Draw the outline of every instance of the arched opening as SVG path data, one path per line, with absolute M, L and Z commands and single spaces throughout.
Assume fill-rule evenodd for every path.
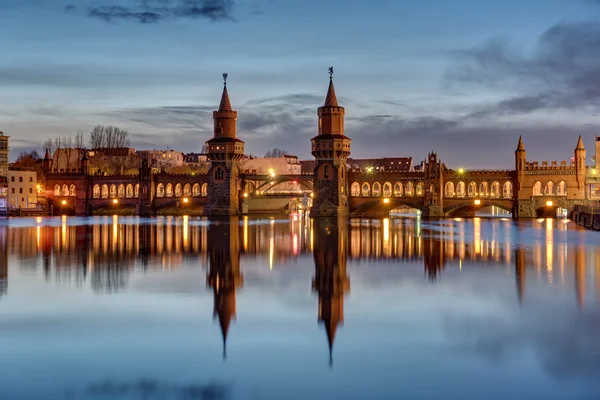
M 414 196 L 414 185 L 413 183 L 409 181 L 410 182 L 406 183 L 405 191 L 405 195 L 408 196 Z
M 329 165 L 324 165 L 323 172 L 323 177 L 324 179 L 328 179 L 329 177 Z
M 401 182 L 396 182 L 394 186 L 394 196 L 399 197 L 401 197 L 403 194 L 403 186 Z
M 379 182 L 375 182 L 372 186 L 372 194 L 377 197 L 381 196 L 381 185 Z
M 445 197 L 451 198 L 454 197 L 455 193 L 455 190 L 453 182 L 447 182 L 445 186 Z
M 134 195 L 134 191 L 133 186 L 132 184 L 128 184 L 126 187 L 126 197 L 129 198 L 133 197 Z
M 484 217 L 488 218 L 492 217 L 501 218 L 512 218 L 512 212 L 504 208 L 494 205 L 490 205 L 484 207 L 480 209 L 475 212 L 475 216 L 480 217 Z
M 221 167 L 217 167 L 214 172 L 214 179 L 217 180 L 223 180 L 225 175 L 224 173 L 224 169 Z
M 536 181 L 534 185 L 533 186 L 533 196 L 541 196 L 542 194 L 542 184 L 540 181 Z
M 184 185 L 183 190 L 183 195 L 186 196 L 190 196 L 191 194 L 191 185 L 188 183 Z
M 115 184 L 111 184 L 113 185 L 110 185 L 110 191 L 109 189 L 110 195 L 110 197 L 117 197 L 117 188 Z
M 136 184 L 134 188 L 134 197 L 139 197 L 139 184 Z
M 123 198 L 121 197 L 125 197 L 125 186 L 122 184 L 121 183 L 118 187 L 118 197 Z
M 54 188 L 54 196 L 61 196 L 61 189 L 60 185 L 56 184 Z
M 481 182 L 479 186 L 479 196 L 486 197 L 488 194 L 488 183 L 486 182 Z
M 477 186 L 475 182 L 470 182 L 468 186 L 468 197 L 473 197 L 477 196 Z
M 351 186 L 351 196 L 360 196 L 360 184 L 357 182 L 353 182 Z
M 506 181 L 503 185 L 503 196 L 505 199 L 509 199 L 513 197 L 513 186 L 512 182 L 508 181 Z
M 491 186 L 490 195 L 490 197 L 495 198 L 499 198 L 500 196 L 500 186 L 499 182 L 493 182 Z
M 550 196 L 554 194 L 554 184 L 552 181 L 548 181 L 545 186 L 544 189 L 544 195 L 549 196 Z
M 108 185 L 104 184 L 103 183 L 101 190 L 101 197 L 104 198 L 108 198 L 109 196 L 109 192 Z
M 206 197 L 207 195 L 208 190 L 208 186 L 207 183 L 203 183 L 201 187 L 201 196 Z
M 423 196 L 423 192 L 424 184 L 422 182 L 418 182 L 416 186 L 416 196 Z
M 192 195 L 195 196 L 200 196 L 200 185 L 197 183 L 192 186 Z
M 392 186 L 390 182 L 386 182 L 383 186 L 383 196 L 386 197 L 391 197 L 392 193 Z
M 62 196 L 69 196 L 69 189 L 67 185 L 65 184 L 63 184 L 62 189 Z
M 179 183 L 178 182 L 175 186 L 175 196 L 178 197 L 182 196 L 182 185 Z
M 173 185 L 170 183 L 169 182 L 166 186 L 165 191 L 166 197 L 173 197 Z
M 466 193 L 465 192 L 465 183 L 461 181 L 461 182 L 458 183 L 456 187 L 456 196 L 459 197 L 465 197 Z
M 76 186 L 73 184 L 72 183 L 69 187 L 69 195 L 72 196 L 76 196 Z
M 101 193 L 100 186 L 98 185 L 94 185 L 93 188 L 93 198 L 97 199 L 100 198 Z
M 556 189 L 556 195 L 559 196 L 566 196 L 567 194 L 567 186 L 565 181 L 560 181 L 557 186 Z
M 157 185 L 156 192 L 157 197 L 164 197 L 165 195 L 165 189 L 164 184 L 160 183 Z
M 433 193 L 431 194 L 435 193 L 435 187 L 432 183 L 432 185 L 430 185 L 429 189 L 429 193 Z
M 370 186 L 368 182 L 364 182 L 362 186 L 362 196 L 370 196 Z

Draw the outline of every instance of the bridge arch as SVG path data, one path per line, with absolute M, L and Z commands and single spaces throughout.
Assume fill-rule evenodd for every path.
M 404 206 L 416 209 L 423 212 L 423 202 L 421 198 L 416 197 L 412 199 L 408 198 L 398 198 L 394 197 L 382 199 L 381 197 L 378 198 L 374 197 L 353 206 L 351 201 L 351 215 L 388 213 L 394 209 Z
M 445 206 L 443 210 L 445 215 L 449 216 L 453 216 L 455 214 L 466 211 L 470 211 L 475 212 L 490 206 L 494 206 L 509 212 L 512 214 L 514 211 L 512 202 L 500 201 L 489 200 L 481 199 L 478 205 L 472 200 L 456 203 L 446 207 Z
M 290 178 L 280 178 L 272 181 L 268 181 L 261 184 L 254 188 L 251 192 L 247 191 L 248 194 L 251 195 L 267 193 L 274 188 L 282 184 L 293 182 L 295 182 L 301 187 L 307 190 L 312 191 L 314 188 L 312 181 L 304 179 Z M 253 187 L 254 185 L 251 181 L 248 186 Z

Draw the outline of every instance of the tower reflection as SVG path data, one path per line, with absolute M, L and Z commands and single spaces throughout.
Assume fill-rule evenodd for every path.
M 7 226 L 0 226 L 0 296 L 6 295 L 8 284 L 8 254 L 7 239 L 8 241 L 7 232 Z
M 344 323 L 344 294 L 350 290 L 350 282 L 346 272 L 346 259 L 348 238 L 347 229 L 347 221 L 343 219 L 315 218 L 313 222 L 314 244 L 315 276 L 312 283 L 312 289 L 318 293 L 318 322 L 324 324 L 329 348 L 329 362 L 331 367 L 333 362 L 332 351 L 338 325 Z
M 213 220 L 208 230 L 209 268 L 207 276 L 207 286 L 213 289 L 214 303 L 213 318 L 218 318 L 223 340 L 223 359 L 226 358 L 227 337 L 231 320 L 236 317 L 236 290 L 243 285 L 243 277 L 240 270 L 240 252 L 239 217 L 228 217 L 226 218 Z

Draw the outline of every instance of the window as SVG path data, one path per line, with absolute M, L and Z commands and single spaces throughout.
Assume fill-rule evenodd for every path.
M 33 194 L 33 189 L 31 188 L 29 188 L 29 193 L 32 194 Z
M 13 195 L 14 193 L 15 195 L 15 188 L 13 188 L 11 190 Z
M 554 193 L 554 183 L 551 181 L 550 181 L 546 183 L 544 190 L 544 194 L 547 195 L 553 195 Z
M 157 197 L 164 197 L 165 195 L 165 188 L 163 184 L 161 183 L 157 185 L 156 193 L 157 191 Z
M 121 183 L 118 187 L 118 197 L 125 197 L 125 186 L 122 184 Z
M 29 182 L 33 182 L 33 177 L 30 177 L 29 180 Z
M 69 196 L 69 188 L 65 183 L 62 187 L 62 196 Z
M 477 194 L 477 186 L 475 182 L 470 182 L 468 188 L 468 196 L 471 197 L 475 197 Z
M 128 184 L 126 187 L 126 197 L 129 198 L 133 197 L 133 186 L 132 184 Z
M 101 193 L 99 185 L 94 185 L 93 188 L 93 198 L 100 198 Z
M 372 192 L 373 196 L 380 196 L 381 194 L 381 186 L 379 182 L 374 182 L 372 186 Z
M 69 195 L 72 196 L 76 196 L 76 186 L 73 184 L 71 184 L 69 188 Z
M 403 195 L 403 187 L 402 183 L 398 182 L 396 182 L 394 186 L 394 196 L 399 197 Z
M 175 187 L 175 196 L 178 197 L 182 196 L 182 186 L 179 182 Z
M 200 185 L 197 183 L 193 185 L 192 190 L 192 195 L 195 196 L 199 196 L 200 194 Z
M 55 185 L 54 190 L 54 196 L 60 196 L 61 194 L 61 189 L 59 185 L 57 185 L 59 184 Z M 14 190 L 13 188 L 13 192 L 14 194 Z
M 504 183 L 503 188 L 503 197 L 506 198 L 512 198 L 513 196 L 513 187 L 512 182 L 508 181 Z
M 487 196 L 488 194 L 488 186 L 487 182 L 481 182 L 479 186 L 479 195 L 482 196 Z
M 139 197 L 139 184 L 136 184 L 134 187 L 134 197 Z
M 217 180 L 223 180 L 224 178 L 224 172 L 223 168 L 219 167 L 215 169 L 214 174 L 214 179 Z
M 419 196 L 423 196 L 423 188 L 424 186 L 422 182 L 419 182 L 416 186 L 416 195 Z
M 364 182 L 362 186 L 362 196 L 370 196 L 370 187 L 369 183 L 365 182 Z
M 456 196 L 459 197 L 465 197 L 465 183 L 463 182 L 459 182 L 456 187 Z
M 542 185 L 540 181 L 536 181 L 533 187 L 533 196 L 541 196 L 542 194 Z
M 560 181 L 557 186 L 556 191 L 556 195 L 561 196 L 566 196 L 567 194 L 567 186 L 565 182 L 566 181 Z
M 499 182 L 493 182 L 491 189 L 490 196 L 494 198 L 499 198 L 500 196 L 500 186 Z
M 324 177 L 326 179 L 330 178 L 329 177 L 329 166 L 327 165 L 325 165 L 323 170 L 324 170 L 323 178 Z
M 102 184 L 102 189 L 101 194 L 102 192 L 102 198 L 108 198 L 109 194 L 108 186 L 105 183 L 103 186 Z
M 110 184 L 110 197 L 116 197 L 117 195 L 117 190 L 116 185 L 112 184 L 111 186 Z
M 360 184 L 357 182 L 353 182 L 351 186 L 351 196 L 360 196 Z
M 23 181 L 23 177 L 19 177 L 19 182 L 22 183 Z
M 15 182 L 15 178 L 13 175 L 11 178 L 11 182 Z
M 392 194 L 392 186 L 390 182 L 386 182 L 383 186 L 383 196 L 386 197 L 390 197 Z
M 170 183 L 169 182 L 166 186 L 166 197 L 172 197 L 173 195 L 173 185 Z
M 455 193 L 454 189 L 454 185 L 453 182 L 447 182 L 445 186 L 445 197 L 450 197 L 448 198 L 454 197 Z
M 190 196 L 191 194 L 191 185 L 188 183 L 184 185 L 183 191 L 183 195 L 186 196 Z
M 414 194 L 414 185 L 412 182 L 408 182 L 406 185 L 405 190 L 405 195 L 408 196 L 413 196 Z
M 203 183 L 205 184 L 202 184 L 201 191 L 201 196 L 206 197 L 207 195 L 208 187 L 207 183 Z

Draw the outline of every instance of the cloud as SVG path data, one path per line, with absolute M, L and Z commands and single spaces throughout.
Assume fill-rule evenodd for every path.
M 130 5 L 106 5 L 88 8 L 88 16 L 91 18 L 98 18 L 106 21 L 129 20 L 144 24 L 155 23 L 165 20 L 188 19 L 207 19 L 211 21 L 224 21 L 222 20 L 234 21 L 232 14 L 234 4 L 232 0 L 136 0 Z
M 165 383 L 155 379 L 140 379 L 139 381 L 133 382 L 122 382 L 111 380 L 88 384 L 86 391 L 88 395 L 115 398 L 125 396 L 139 396 L 142 398 L 148 398 L 157 396 L 161 398 L 169 398 L 173 395 L 180 399 L 193 400 L 222 400 L 230 398 L 231 385 L 216 382 L 212 382 L 205 384 L 192 384 L 186 385 Z M 75 393 L 72 389 L 68 393 Z
M 76 10 L 76 6 L 72 4 L 69 4 L 65 6 L 64 11 L 67 13 L 74 12 Z
M 485 90 L 506 91 L 510 93 L 506 99 L 474 111 L 467 117 L 480 118 L 495 115 L 505 115 L 526 114 L 542 111 L 564 110 L 568 111 L 585 110 L 597 110 L 600 98 L 600 88 L 597 84 L 600 79 L 600 58 L 595 56 L 600 45 L 600 22 L 569 22 L 559 23 L 546 30 L 538 39 L 533 49 L 528 52 L 521 51 L 508 40 L 503 38 L 492 38 L 474 47 L 453 53 L 453 61 L 447 70 L 444 79 L 447 87 L 472 87 Z

